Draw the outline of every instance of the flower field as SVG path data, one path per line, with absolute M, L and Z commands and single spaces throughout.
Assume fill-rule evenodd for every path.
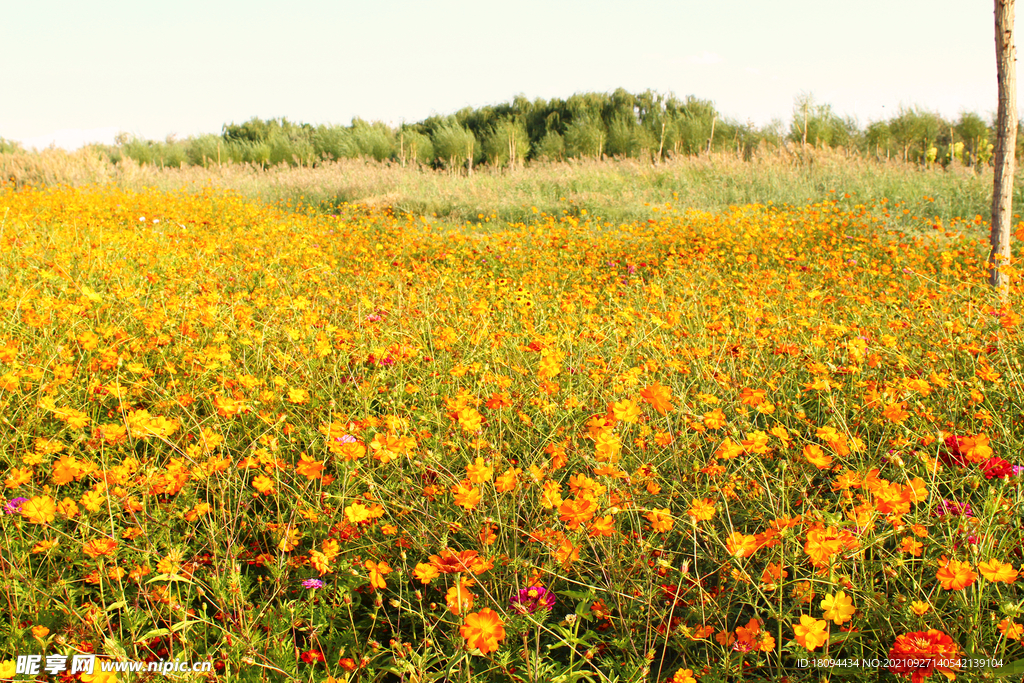
M 659 206 L 654 220 L 616 226 L 584 215 L 536 213 L 529 224 L 456 226 L 345 205 L 334 215 L 259 203 L 225 191 L 138 191 L 92 186 L 0 191 L 0 680 L 35 678 L 16 672 L 15 656 L 93 654 L 116 660 L 213 661 L 209 680 L 450 682 L 836 680 L 946 680 L 1023 674 L 1024 597 L 1021 473 L 1024 409 L 1019 277 L 1003 304 L 984 286 L 987 249 L 981 221 L 922 222 L 918 231 L 886 232 L 887 207 L 843 197 L 803 207 L 752 205 L 712 214 Z M 115 681 L 114 674 L 63 674 L 50 680 Z

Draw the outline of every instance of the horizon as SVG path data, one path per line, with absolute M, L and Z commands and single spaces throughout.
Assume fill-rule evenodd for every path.
M 953 119 L 966 110 L 991 120 L 997 105 L 992 7 L 967 7 L 952 0 L 891 3 L 869 0 L 854 8 L 796 0 L 739 3 L 741 8 L 651 0 L 624 7 L 606 0 L 586 5 L 565 1 L 546 4 L 531 0 L 511 10 L 452 0 L 425 6 L 405 0 L 388 0 L 373 6 L 306 0 L 284 15 L 268 2 L 223 1 L 210 5 L 187 0 L 172 11 L 112 0 L 88 7 L 58 0 L 14 7 L 12 24 L 20 30 L 0 47 L 0 55 L 11 67 L 0 78 L 7 100 L 0 116 L 0 137 L 29 147 L 74 149 L 90 142 L 110 144 L 119 132 L 153 141 L 220 133 L 225 124 L 284 117 L 294 122 L 347 125 L 355 117 L 394 125 L 510 101 L 518 93 L 530 99 L 566 98 L 578 92 L 647 91 L 712 101 L 722 117 L 762 127 L 777 119 L 788 127 L 796 98 L 807 93 L 842 117 L 852 116 L 861 126 L 896 115 L 900 108 L 920 108 Z

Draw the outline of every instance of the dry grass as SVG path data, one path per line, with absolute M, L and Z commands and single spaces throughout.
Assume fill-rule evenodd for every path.
M 713 211 L 736 205 L 769 203 L 798 205 L 847 194 L 849 207 L 888 200 L 897 209 L 890 218 L 897 224 L 923 219 L 987 216 L 992 174 L 960 167 L 924 168 L 893 161 L 879 162 L 833 150 L 759 149 L 750 160 L 722 153 L 698 157 L 679 157 L 656 165 L 632 159 L 578 160 L 561 163 L 537 163 L 515 171 L 482 167 L 468 177 L 422 167 L 364 160 L 342 160 L 310 166 L 280 166 L 268 169 L 238 164 L 160 169 L 126 160 L 113 164 L 97 149 L 0 154 L 0 176 L 17 186 L 38 185 L 108 183 L 128 189 L 198 187 L 227 188 L 269 202 L 301 203 L 329 211 L 347 202 L 394 209 L 397 213 L 432 216 L 458 223 L 487 221 L 516 222 L 529 220 L 534 208 L 549 214 L 597 215 L 612 223 L 642 220 L 653 216 L 655 206 L 671 205 Z

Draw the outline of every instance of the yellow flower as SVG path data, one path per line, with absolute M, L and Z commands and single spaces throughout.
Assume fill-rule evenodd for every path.
M 33 497 L 33 498 L 22 505 L 21 514 L 31 522 L 37 524 L 47 524 L 55 520 L 56 505 L 52 498 L 48 496 Z
M 418 563 L 414 569 L 414 576 L 424 585 L 428 584 L 439 575 L 439 571 L 432 564 Z
M 358 524 L 367 520 L 370 518 L 370 512 L 367 507 L 358 502 L 355 502 L 344 509 L 344 514 L 351 524 Z
M 475 484 L 483 483 L 491 480 L 493 472 L 492 468 L 486 465 L 484 458 L 477 457 L 474 464 L 465 466 L 469 481 Z
M 833 595 L 827 595 L 820 603 L 825 619 L 831 619 L 835 624 L 840 625 L 851 620 L 856 610 L 852 605 L 852 598 L 846 595 L 844 591 L 839 591 Z
M 103 494 L 93 490 L 83 495 L 80 501 L 87 510 L 93 512 L 98 512 L 102 507 L 106 497 Z
M 914 614 L 918 616 L 922 616 L 931 610 L 931 606 L 927 603 L 922 601 L 913 601 L 911 604 L 911 610 Z
M 641 415 L 640 409 L 634 401 L 626 399 L 626 400 L 615 402 L 612 407 L 615 418 L 627 423 L 636 423 Z
M 809 650 L 813 650 L 823 645 L 828 641 L 827 622 L 815 619 L 808 615 L 801 615 L 799 624 L 794 625 L 795 638 L 797 643 Z
M 259 475 L 253 479 L 252 485 L 263 495 L 270 495 L 274 493 L 275 489 L 273 480 L 264 475 Z

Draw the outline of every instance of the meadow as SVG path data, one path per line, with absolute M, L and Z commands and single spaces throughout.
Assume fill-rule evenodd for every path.
M 85 148 L 72 152 L 52 148 L 41 152 L 0 152 L 0 177 L 13 187 L 106 184 L 134 191 L 221 188 L 267 203 L 301 205 L 326 213 L 354 204 L 450 224 L 527 223 L 535 219 L 534 209 L 553 216 L 600 217 L 601 222 L 624 223 L 654 219 L 665 204 L 714 212 L 748 204 L 806 204 L 835 199 L 844 210 L 860 205 L 879 208 L 874 214 L 889 228 L 912 231 L 939 221 L 989 219 L 993 181 L 991 168 L 952 163 L 946 166 L 873 160 L 855 152 L 825 148 L 760 145 L 749 157 L 733 152 L 714 152 L 697 156 L 678 155 L 655 163 L 632 158 L 572 159 L 561 163 L 534 161 L 521 168 L 477 167 L 472 173 L 440 171 L 419 164 L 363 158 L 319 162 L 312 166 L 280 164 L 266 168 L 253 164 L 226 163 L 203 166 L 162 167 L 137 163 L 127 156 L 115 163 L 99 148 Z M 1024 205 L 1024 171 L 1015 183 L 1014 206 Z
M 312 169 L 183 169 L 67 164 L 78 185 L 19 182 L 0 188 L 0 578 L 0 680 L 17 679 L 15 654 L 95 654 L 115 660 L 213 661 L 207 680 L 351 682 L 663 682 L 979 679 L 1024 675 L 1020 455 L 1024 413 L 1019 273 L 1003 303 L 985 285 L 986 231 L 979 174 L 846 164 L 822 156 L 769 177 L 718 158 L 652 165 L 538 167 L 537 171 L 395 182 L 385 201 L 339 194 L 328 164 L 319 190 Z M 565 187 L 581 173 L 604 174 L 600 186 Z M 97 674 L 58 677 L 104 682 L 128 678 Z M 685 181 L 687 168 L 704 169 L 703 184 Z M 464 188 L 442 210 L 443 187 Z M 394 166 L 362 164 L 379 178 Z

